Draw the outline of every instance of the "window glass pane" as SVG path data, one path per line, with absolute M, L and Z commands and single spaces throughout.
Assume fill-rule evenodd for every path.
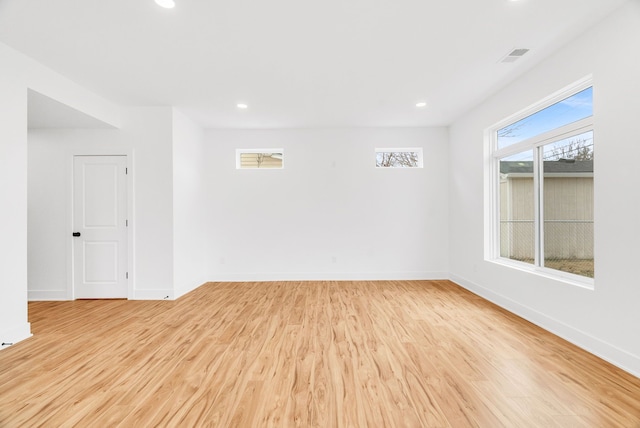
M 593 112 L 592 101 L 592 86 L 561 101 L 507 126 L 497 131 L 497 139 L 498 149 L 503 148 L 543 133 L 591 116 Z
M 533 167 L 533 151 L 531 150 L 500 159 L 499 193 L 500 239 L 500 256 L 533 264 L 535 259 L 535 217 Z
M 543 179 L 544 223 L 544 267 L 594 278 L 593 179 L 594 166 L 593 131 L 584 133 L 543 146 L 543 155 L 544 175 Z
M 385 168 L 418 168 L 422 167 L 422 149 L 399 149 L 395 150 L 381 149 L 376 149 L 376 167 Z
M 243 169 L 250 168 L 271 168 L 271 169 L 283 167 L 283 153 L 248 153 L 239 153 L 239 168 Z

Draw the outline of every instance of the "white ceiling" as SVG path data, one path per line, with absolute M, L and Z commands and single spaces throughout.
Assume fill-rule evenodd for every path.
M 627 0 L 403 0 L 177 0 L 175 9 L 162 9 L 151 0 L 0 0 L 0 42 L 7 44 L 108 99 L 124 105 L 173 105 L 205 127 L 246 128 L 377 126 L 446 126 L 461 114 L 556 50 Z M 499 61 L 514 48 L 530 48 L 530 52 L 515 63 L 504 64 Z M 235 108 L 240 101 L 250 105 L 245 111 Z M 429 105 L 421 110 L 414 106 L 423 99 Z

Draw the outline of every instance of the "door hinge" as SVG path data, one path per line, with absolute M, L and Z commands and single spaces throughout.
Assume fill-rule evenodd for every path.
M 125 226 L 128 227 L 128 220 L 129 219 L 125 220 Z
M 125 167 L 125 175 L 129 174 L 128 173 L 128 169 L 129 168 Z
M 128 272 L 126 272 L 126 279 L 130 278 L 129 277 Z

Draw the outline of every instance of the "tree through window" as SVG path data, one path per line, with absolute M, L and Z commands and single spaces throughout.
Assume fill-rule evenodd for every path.
M 381 168 L 421 168 L 423 163 L 422 158 L 422 148 L 411 148 L 409 149 L 376 149 L 376 167 Z

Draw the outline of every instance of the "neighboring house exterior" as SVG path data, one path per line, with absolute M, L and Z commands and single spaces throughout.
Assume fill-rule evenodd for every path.
M 567 259 L 592 260 L 594 256 L 593 202 L 593 160 L 580 161 L 560 159 L 544 162 L 543 204 L 544 232 L 544 249 L 545 259 Z M 533 161 L 501 161 L 500 166 L 500 245 L 502 257 L 527 261 L 534 259 L 534 206 Z

